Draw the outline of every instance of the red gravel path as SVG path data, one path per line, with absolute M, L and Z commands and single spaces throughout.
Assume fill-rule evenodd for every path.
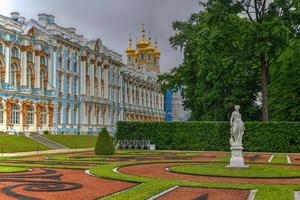
M 249 192 L 248 190 L 225 189 L 214 189 L 210 188 L 210 189 L 206 188 L 186 187 L 180 187 L 160 197 L 158 200 L 193 200 L 199 197 L 208 193 L 208 199 L 211 200 L 244 200 L 248 198 Z
M 168 179 L 185 180 L 195 181 L 200 182 L 211 182 L 228 183 L 232 183 L 253 184 L 251 183 L 262 184 L 264 183 L 269 184 L 300 184 L 300 178 L 288 178 L 272 179 L 262 178 L 258 179 L 252 178 L 238 178 L 210 176 L 192 175 L 175 173 L 166 171 L 165 168 L 174 166 L 192 164 L 190 163 L 157 163 L 155 164 L 144 164 L 128 166 L 122 167 L 118 169 L 119 172 L 141 176 L 152 177 L 156 177 Z M 295 167 L 297 166 L 292 166 Z
M 136 185 L 135 183 L 126 182 L 124 181 L 110 180 L 108 179 L 95 177 L 85 174 L 83 170 L 57 169 L 53 169 L 59 174 L 63 174 L 59 181 L 70 182 L 82 184 L 82 188 L 66 191 L 53 191 L 49 192 L 33 191 L 26 191 L 21 187 L 17 187 L 11 191 L 16 192 L 19 194 L 42 199 L 43 200 L 86 200 L 95 199 L 123 190 L 127 189 Z M 24 184 L 24 182 L 15 182 L 0 182 L 0 188 L 2 189 L 7 186 L 10 186 L 20 184 Z M 24 178 L 21 180 L 42 181 L 58 181 L 45 178 Z M 1 190 L 0 197 L 1 200 L 9 200 L 16 199 L 6 195 Z M 29 172 L 25 174 L 31 174 L 43 171 L 40 169 L 34 169 L 33 172 Z M 6 175 L 9 173 L 0 173 L 0 179 L 2 175 Z M 12 174 L 18 174 L 17 172 Z

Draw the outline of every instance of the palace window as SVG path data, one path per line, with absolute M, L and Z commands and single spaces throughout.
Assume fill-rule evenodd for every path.
M 76 106 L 74 109 L 74 124 L 77 124 L 77 120 L 78 122 L 77 117 L 77 110 L 78 110 Z
M 77 62 L 75 60 L 74 65 L 74 72 L 78 73 L 77 72 Z
M 87 96 L 90 96 L 90 85 L 89 81 L 86 81 L 86 92 Z
M 70 58 L 68 56 L 67 61 L 67 70 L 70 71 Z
M 2 43 L 0 43 L 0 54 L 3 54 L 4 52 L 4 47 Z
M 46 88 L 45 79 L 45 75 L 44 71 L 40 71 L 40 88 L 41 90 L 45 90 Z
M 43 125 L 47 125 L 47 112 L 46 108 L 43 108 L 41 112 L 41 124 Z
M 45 62 L 45 57 L 43 56 L 41 57 L 40 58 L 40 63 L 41 65 L 45 65 L 46 61 Z
M 26 124 L 31 125 L 35 124 L 34 123 L 34 110 L 33 106 L 29 106 L 31 107 L 27 107 L 26 122 Z
M 27 52 L 27 61 L 34 63 L 33 62 L 33 54 L 31 52 Z
M 4 83 L 5 78 L 5 74 L 0 73 L 0 85 L 3 85 Z M 0 58 L 0 68 L 4 69 L 4 64 L 2 60 Z
M 11 109 L 11 120 L 10 118 L 11 124 L 15 125 L 13 124 L 20 124 L 20 106 L 18 105 L 14 105 L 16 106 L 12 106 Z
M 66 83 L 67 90 L 67 94 L 70 94 L 70 86 L 71 88 L 70 84 L 71 80 L 70 82 L 70 77 L 67 77 L 67 85 Z
M 87 64 L 86 67 L 86 75 L 89 75 L 89 64 Z
M 100 123 L 100 109 L 97 109 L 96 117 L 97 123 L 98 126 Z
M 150 61 L 151 60 L 150 53 L 148 56 L 148 60 Z
M 58 68 L 62 68 L 62 56 L 60 55 L 58 59 Z
M 62 75 L 60 74 L 59 73 L 57 82 L 58 84 L 58 92 L 62 92 Z
M 92 117 L 91 116 L 92 110 L 91 106 L 88 111 L 88 125 L 91 125 L 91 121 Z
M 144 57 L 144 54 L 142 52 L 141 54 L 141 58 L 143 61 Z
M 62 123 L 61 116 L 61 106 L 59 106 L 57 110 L 57 123 L 60 124 Z
M 99 92 L 98 89 L 99 91 L 98 87 L 98 83 L 96 79 L 95 82 L 95 97 L 98 97 Z
M 18 49 L 16 47 L 12 47 L 11 52 L 12 55 L 10 56 L 18 58 L 19 56 Z
M 66 124 L 69 124 L 70 122 L 70 111 L 69 113 L 70 109 L 68 106 L 66 109 Z
M 78 82 L 77 78 L 75 78 L 74 81 L 74 95 L 78 95 L 78 84 L 77 86 Z
M 16 77 L 18 69 L 17 66 L 18 65 L 12 64 L 11 73 L 11 78 L 10 76 L 11 80 L 11 84 L 16 87 L 17 87 L 17 77 Z
M 33 76 L 33 73 L 30 67 L 27 67 L 26 82 L 28 88 L 31 89 L 32 89 L 32 81 L 31 77 Z
M 0 105 L 0 123 L 2 124 L 4 121 L 4 108 L 2 102 Z

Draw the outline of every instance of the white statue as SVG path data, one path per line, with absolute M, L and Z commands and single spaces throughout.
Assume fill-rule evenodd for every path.
M 231 129 L 230 130 L 231 133 L 230 144 L 237 144 L 242 145 L 242 138 L 244 133 L 245 127 L 244 128 L 244 123 L 242 120 L 241 115 L 239 112 L 240 107 L 239 105 L 235 105 L 234 108 L 236 109 L 232 112 L 230 120 Z

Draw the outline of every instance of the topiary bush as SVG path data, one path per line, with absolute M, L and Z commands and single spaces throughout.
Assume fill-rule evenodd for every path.
M 215 151 L 229 151 L 230 149 L 229 141 L 230 135 L 230 127 L 229 122 L 218 122 L 199 121 L 195 122 L 118 122 L 116 136 L 118 140 L 151 140 L 151 143 L 156 145 L 157 149 L 166 150 L 192 150 Z M 260 152 L 300 152 L 300 122 L 245 122 L 245 134 L 243 138 L 243 144 L 245 151 Z
M 97 140 L 95 148 L 95 154 L 98 155 L 112 155 L 116 152 L 115 151 L 112 139 L 108 132 L 106 128 L 103 128 L 99 134 Z

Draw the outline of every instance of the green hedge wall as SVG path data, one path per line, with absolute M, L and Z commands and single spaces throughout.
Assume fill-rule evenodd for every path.
M 152 144 L 156 144 L 157 149 L 166 150 L 195 150 L 218 151 L 229 151 L 230 126 L 228 122 L 204 122 L 200 121 L 198 122 L 118 122 L 116 137 L 118 139 L 150 139 Z M 245 151 L 260 152 L 300 152 L 300 122 L 246 122 L 245 125 L 246 130 L 243 139 L 243 144 Z

